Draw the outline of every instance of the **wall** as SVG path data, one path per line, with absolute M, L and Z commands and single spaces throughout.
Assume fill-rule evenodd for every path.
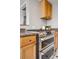
M 28 4 L 29 9 L 28 7 L 29 11 L 29 24 L 31 24 L 25 27 L 28 29 L 35 29 L 33 28 L 38 29 L 42 27 L 42 26 L 46 25 L 46 20 L 44 20 L 40 19 L 41 15 L 41 8 L 39 0 L 29 0 L 29 6 Z
M 58 28 L 58 0 L 48 0 L 52 3 L 53 7 L 52 12 L 53 10 L 52 15 L 53 13 L 52 17 L 53 17 L 51 20 L 47 21 L 47 25 L 50 25 L 54 28 Z

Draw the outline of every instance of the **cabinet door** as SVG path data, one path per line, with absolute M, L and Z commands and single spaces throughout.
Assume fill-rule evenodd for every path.
M 21 53 L 20 51 L 21 55 L 21 59 L 36 59 L 36 45 L 35 44 L 31 44 L 33 45 L 26 46 L 22 48 L 21 49 Z
M 42 0 L 41 3 L 41 10 L 42 14 L 41 19 L 45 19 L 46 20 L 51 19 L 52 13 L 52 6 L 50 2 L 47 1 L 49 0 Z
M 58 32 L 55 32 L 54 35 L 54 47 L 55 49 L 58 48 Z
M 36 59 L 36 36 L 35 35 L 33 36 L 29 36 L 21 37 L 20 40 L 20 59 Z
M 50 19 L 52 18 L 52 7 L 51 3 L 48 2 L 48 12 L 47 16 L 48 14 L 47 18 Z
M 47 0 L 42 0 L 41 3 L 41 13 L 42 11 L 41 15 L 42 13 L 41 19 L 46 19 L 47 15 L 47 11 L 48 5 L 47 7 L 48 3 Z

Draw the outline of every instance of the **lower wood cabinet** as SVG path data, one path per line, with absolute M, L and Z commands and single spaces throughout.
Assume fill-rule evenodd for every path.
M 57 49 L 58 47 L 58 32 L 54 32 L 54 49 Z
M 21 55 L 21 58 L 19 59 L 36 59 L 36 45 L 34 44 L 32 45 L 31 45 L 21 48 L 21 53 L 20 51 Z
M 32 36 L 27 37 L 24 39 L 23 40 L 25 40 L 25 42 L 28 41 L 27 43 L 29 44 L 26 44 L 27 45 L 21 46 L 21 48 L 20 48 L 20 59 L 36 59 L 36 42 L 31 40 L 36 40 L 36 38 L 34 36 L 32 37 Z M 24 41 L 22 41 L 22 38 L 21 38 L 21 44 L 24 44 L 22 42 L 24 42 Z M 28 40 L 29 40 L 29 41 Z M 30 43 L 29 42 L 30 42 Z

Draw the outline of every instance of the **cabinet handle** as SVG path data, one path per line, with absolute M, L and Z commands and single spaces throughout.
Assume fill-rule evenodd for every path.
M 32 40 L 29 40 L 30 43 Z

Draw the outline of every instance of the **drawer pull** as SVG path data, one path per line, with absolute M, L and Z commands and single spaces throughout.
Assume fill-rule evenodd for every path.
M 29 40 L 30 43 L 32 40 Z

